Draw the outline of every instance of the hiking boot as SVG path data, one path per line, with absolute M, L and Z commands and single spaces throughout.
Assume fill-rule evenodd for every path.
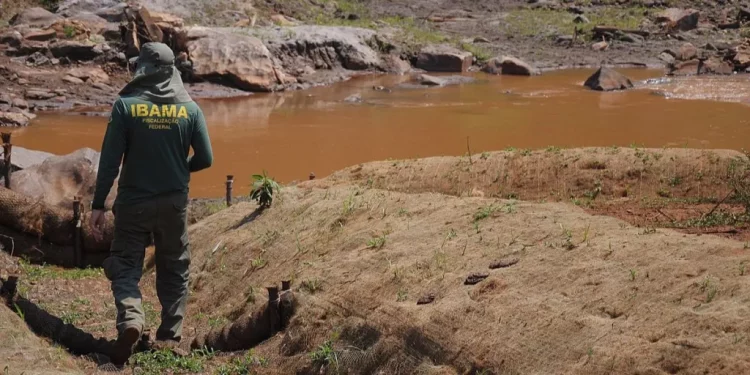
M 114 345 L 112 355 L 109 357 L 113 365 L 120 366 L 124 365 L 132 354 L 134 346 L 136 345 L 141 337 L 141 332 L 139 328 L 135 326 L 127 326 L 118 337 Z

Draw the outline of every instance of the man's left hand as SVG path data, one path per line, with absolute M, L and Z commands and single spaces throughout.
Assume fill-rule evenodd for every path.
M 103 228 L 105 221 L 105 210 L 95 209 L 91 213 L 90 221 L 89 223 L 94 237 L 97 241 L 101 241 L 103 237 Z

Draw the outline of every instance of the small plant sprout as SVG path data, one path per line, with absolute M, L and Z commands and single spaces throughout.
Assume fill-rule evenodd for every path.
M 406 301 L 408 297 L 408 293 L 404 290 L 403 289 L 399 289 L 397 293 L 397 302 L 402 302 Z
M 272 203 L 274 195 L 280 190 L 280 185 L 268 176 L 265 170 L 262 175 L 253 175 L 253 183 L 250 198 L 258 203 L 262 209 L 269 207 Z
M 589 239 L 590 223 L 589 223 L 586 228 L 584 232 L 584 235 L 582 240 L 581 243 L 586 243 L 588 247 L 589 243 L 588 244 Z
M 637 275 L 637 271 L 633 269 L 630 269 L 629 272 L 631 281 L 635 281 Z
M 380 249 L 385 245 L 386 241 L 386 235 L 381 235 L 383 236 L 376 237 L 371 239 L 367 241 L 367 247 L 371 249 Z
M 490 206 L 483 207 L 478 210 L 473 217 L 475 222 L 478 221 L 485 219 L 491 216 L 496 209 L 493 205 L 488 205 Z
M 741 261 L 739 265 L 739 272 L 740 276 L 744 276 L 746 271 L 746 261 Z
M 305 290 L 311 294 L 314 294 L 322 289 L 322 283 L 319 279 L 315 278 L 317 279 L 312 279 L 303 281 L 301 285 L 301 288 Z
M 700 291 L 706 293 L 706 297 L 705 302 L 708 303 L 712 302 L 715 298 L 718 291 L 717 286 L 711 280 L 708 276 L 700 284 Z
M 318 349 L 311 353 L 310 352 L 310 357 L 313 362 L 318 364 L 325 365 L 333 366 L 335 370 L 338 366 L 338 360 L 336 352 L 333 348 L 333 344 L 331 340 L 327 340 L 324 344 L 319 346 Z

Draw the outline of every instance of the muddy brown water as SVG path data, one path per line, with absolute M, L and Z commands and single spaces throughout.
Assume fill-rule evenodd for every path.
M 475 84 L 438 88 L 400 88 L 399 84 L 409 81 L 409 76 L 376 76 L 360 77 L 336 85 L 295 92 L 256 95 L 240 98 L 200 101 L 208 122 L 215 154 L 215 164 L 211 169 L 194 174 L 191 183 L 191 197 L 223 196 L 225 175 L 235 174 L 235 192 L 242 195 L 249 190 L 250 175 L 265 170 L 282 183 L 306 179 L 312 171 L 320 178 L 336 170 L 367 161 L 465 154 L 468 137 L 472 153 L 509 148 L 525 148 L 640 145 L 648 147 L 744 148 L 750 138 L 750 78 L 742 76 L 708 78 L 664 79 L 662 70 L 620 70 L 637 82 L 638 89 L 614 93 L 593 92 L 583 88 L 582 83 L 593 70 L 552 71 L 540 77 L 495 77 L 477 73 Z M 87 146 L 99 150 L 106 125 L 107 117 L 91 117 L 57 113 L 39 115 L 32 125 L 14 132 L 14 145 L 62 154 Z M 344 100 L 353 94 L 360 94 L 363 102 L 351 103 Z M 375 91 L 372 86 L 384 86 L 392 91 Z

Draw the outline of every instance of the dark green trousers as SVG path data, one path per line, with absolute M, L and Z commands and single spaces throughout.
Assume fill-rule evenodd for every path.
M 162 307 L 161 314 L 161 322 L 156 335 L 157 340 L 180 340 L 188 293 L 190 256 L 187 232 L 187 194 L 180 193 L 155 198 L 145 202 L 133 205 L 115 205 L 113 212 L 115 216 L 115 232 L 109 257 L 103 263 L 104 272 L 110 280 L 117 310 L 117 328 L 120 333 L 128 326 L 135 326 L 141 329 L 145 326 L 145 317 L 139 284 L 142 274 L 146 247 L 150 245 L 152 233 L 155 247 L 156 283 L 157 294 Z

